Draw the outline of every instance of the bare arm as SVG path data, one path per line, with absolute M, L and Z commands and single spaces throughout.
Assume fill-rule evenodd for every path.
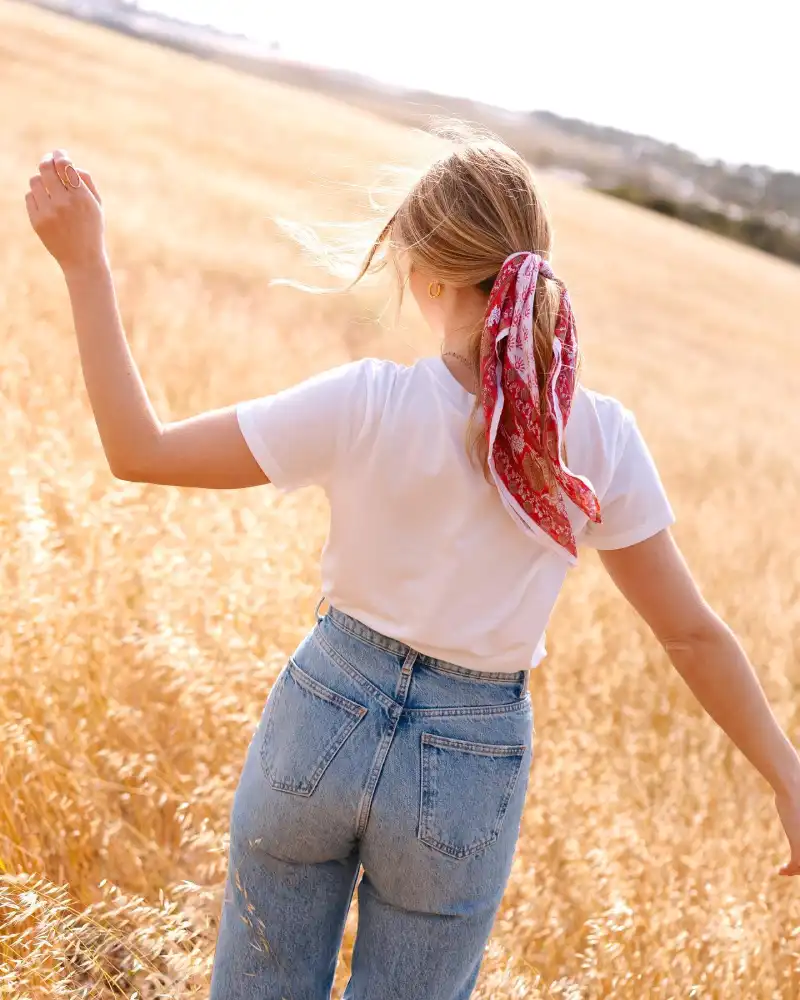
M 187 420 L 162 425 L 155 413 L 125 337 L 104 242 L 102 210 L 99 197 L 88 174 L 76 172 L 64 154 L 42 160 L 38 177 L 32 177 L 26 200 L 30 219 L 38 235 L 62 267 L 69 293 L 84 378 L 101 440 L 111 470 L 118 478 L 162 484 L 215 488 L 237 488 L 259 485 L 268 482 L 243 439 L 233 408 L 208 412 Z
M 647 623 L 668 654 L 671 661 L 702 706 L 771 785 L 792 849 L 791 873 L 800 873 L 800 758 L 776 720 L 750 662 L 734 634 L 704 600 L 670 532 L 664 530 L 646 541 L 632 547 L 601 552 L 602 563 L 623 595 Z
M 211 411 L 183 421 L 162 424 L 155 413 L 126 339 L 117 306 L 112 276 L 107 262 L 65 272 L 84 378 L 103 447 L 112 472 L 121 479 L 171 485 L 222 489 L 254 486 L 269 482 L 252 455 L 241 433 L 233 408 Z

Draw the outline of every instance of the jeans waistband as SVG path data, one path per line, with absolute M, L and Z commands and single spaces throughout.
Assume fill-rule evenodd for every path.
M 329 606 L 325 615 L 320 615 L 320 608 L 325 601 L 324 597 L 317 603 L 316 614 L 317 621 L 321 622 L 328 618 L 336 625 L 356 637 L 372 645 L 405 658 L 410 653 L 414 653 L 416 661 L 463 678 L 487 683 L 522 684 L 521 698 L 528 692 L 529 682 L 529 670 L 522 670 L 514 672 L 502 671 L 485 671 L 468 668 L 421 653 L 405 643 L 387 636 L 333 606 Z

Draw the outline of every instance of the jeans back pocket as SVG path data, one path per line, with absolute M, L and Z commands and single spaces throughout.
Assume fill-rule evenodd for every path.
M 363 717 L 368 713 L 366 708 L 331 690 L 300 669 L 291 659 L 278 679 L 269 697 L 268 713 L 260 753 L 263 768 L 273 787 L 279 790 L 303 796 L 312 796 L 324 772 Z
M 499 837 L 506 811 L 525 757 L 526 748 L 523 744 L 514 746 L 482 744 L 422 733 L 422 752 L 419 839 L 431 847 L 454 858 L 465 858 L 492 844 Z

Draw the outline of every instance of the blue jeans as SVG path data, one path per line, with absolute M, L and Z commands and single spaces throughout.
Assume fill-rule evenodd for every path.
M 358 881 L 358 927 L 347 1000 L 466 1000 L 473 991 L 486 943 L 507 882 L 520 825 L 531 759 L 532 711 L 526 673 L 478 672 L 427 657 L 332 608 L 304 639 L 275 682 L 249 749 L 233 804 L 229 869 L 211 987 L 211 1000 L 328 1000 L 349 905 Z

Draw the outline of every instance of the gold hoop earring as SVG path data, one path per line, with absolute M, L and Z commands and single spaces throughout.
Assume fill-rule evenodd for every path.
M 438 298 L 441 294 L 443 290 L 443 285 L 439 282 L 430 282 L 428 289 L 428 293 L 431 298 Z

